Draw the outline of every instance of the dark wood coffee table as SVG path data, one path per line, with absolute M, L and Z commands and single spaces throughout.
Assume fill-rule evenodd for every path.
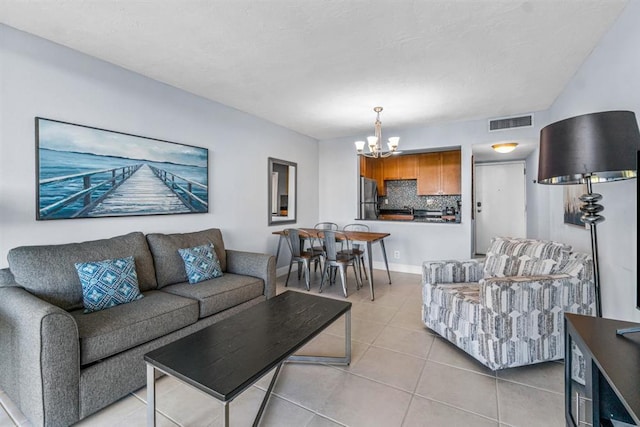
M 275 372 L 254 422 L 254 426 L 258 424 L 284 362 L 323 363 L 349 365 L 351 358 L 351 303 L 294 291 L 288 291 L 149 353 L 144 356 L 147 367 L 147 424 L 155 427 L 155 370 L 176 378 L 220 400 L 224 408 L 223 425 L 229 427 L 229 403 L 275 367 Z M 292 355 L 342 315 L 345 315 L 345 355 L 337 357 Z

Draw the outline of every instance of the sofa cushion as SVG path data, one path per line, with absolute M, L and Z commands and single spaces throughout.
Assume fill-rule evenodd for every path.
M 558 272 L 569 259 L 571 246 L 557 242 L 519 238 L 495 237 L 492 241 L 486 255 L 484 266 L 484 278 L 541 275 L 553 274 Z
M 106 239 L 61 245 L 29 246 L 18 247 L 10 250 L 7 257 L 10 269 L 18 283 L 31 293 L 46 301 L 66 310 L 72 310 L 82 307 L 82 289 L 74 263 L 119 258 L 130 256 L 134 257 L 140 290 L 144 292 L 156 288 L 156 281 L 153 260 L 144 235 L 138 231 L 125 235 Z
M 154 263 L 156 270 L 156 276 L 158 284 L 158 288 L 173 284 L 187 282 L 187 276 L 183 260 L 178 252 L 179 248 L 187 248 L 212 243 L 214 247 L 219 260 L 222 271 L 226 273 L 226 254 L 221 232 L 219 229 L 210 229 L 197 232 L 180 234 L 169 234 L 151 233 L 146 236 L 153 258 Z
M 126 304 L 113 307 L 109 309 L 85 314 L 82 309 L 70 312 L 77 322 L 80 341 L 81 364 L 85 365 L 110 356 L 165 335 L 196 322 L 198 318 L 198 305 L 197 301 L 158 291 L 144 292 L 144 298 Z
M 162 291 L 194 299 L 198 301 L 200 306 L 199 318 L 203 318 L 212 315 L 260 296 L 264 294 L 264 284 L 263 280 L 254 277 L 227 273 L 224 276 L 209 280 L 204 281 L 195 286 L 188 283 L 175 284 L 164 287 Z
M 106 309 L 118 305 L 128 303 L 143 297 L 139 290 L 134 258 L 130 257 L 83 263 L 74 263 L 82 286 L 84 308 L 86 313 Z
M 221 277 L 223 274 L 221 270 L 220 263 L 216 254 L 213 244 L 208 244 L 190 248 L 180 249 L 178 251 L 183 260 L 188 280 L 190 284 L 196 284 L 202 281 L 214 278 Z

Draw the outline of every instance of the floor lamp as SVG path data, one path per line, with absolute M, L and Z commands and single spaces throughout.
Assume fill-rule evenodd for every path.
M 582 213 L 582 221 L 589 226 L 591 234 L 591 244 L 593 260 L 596 310 L 596 316 L 602 316 L 596 225 L 605 219 L 599 213 L 603 211 L 603 206 L 597 203 L 602 199 L 602 195 L 592 192 L 592 184 L 635 178 L 637 174 L 636 156 L 640 146 L 640 134 L 635 114 L 630 111 L 607 111 L 578 116 L 553 123 L 543 128 L 540 135 L 540 148 L 538 172 L 538 184 L 579 184 L 586 183 L 588 192 L 579 198 L 584 204 L 580 209 Z

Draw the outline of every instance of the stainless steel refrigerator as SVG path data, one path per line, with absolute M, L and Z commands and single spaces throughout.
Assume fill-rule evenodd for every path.
M 379 212 L 378 199 L 377 184 L 376 180 L 362 177 L 360 184 L 360 219 L 377 219 Z

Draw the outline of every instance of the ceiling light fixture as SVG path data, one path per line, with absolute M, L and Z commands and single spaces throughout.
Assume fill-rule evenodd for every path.
M 382 135 L 381 129 L 380 112 L 384 109 L 381 107 L 375 107 L 374 110 L 377 114 L 376 120 L 374 125 L 375 127 L 375 136 L 371 136 L 367 137 L 367 144 L 369 148 L 369 153 L 364 152 L 365 141 L 356 141 L 355 144 L 358 155 L 375 158 L 388 157 L 399 152 L 397 150 L 399 143 L 399 137 L 390 137 L 388 143 L 387 143 L 389 151 L 383 152 L 381 145 Z
M 501 153 L 509 153 L 513 151 L 518 145 L 518 143 L 512 142 L 508 143 L 502 143 L 494 144 L 491 146 L 496 152 Z

